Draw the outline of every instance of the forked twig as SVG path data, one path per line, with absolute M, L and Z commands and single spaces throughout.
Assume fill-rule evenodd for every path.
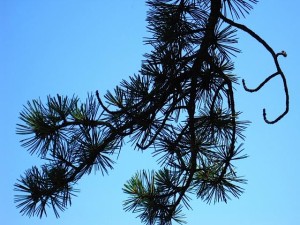
M 230 25 L 240 29 L 252 36 L 255 39 L 263 45 L 272 56 L 275 64 L 276 66 L 277 72 L 276 72 L 269 76 L 255 88 L 251 89 L 246 86 L 244 78 L 242 81 L 244 89 L 249 92 L 255 92 L 259 91 L 262 87 L 272 79 L 277 76 L 280 76 L 283 82 L 283 83 L 286 99 L 285 106 L 286 104 L 285 111 L 281 114 L 275 119 L 273 120 L 268 120 L 266 114 L 266 110 L 264 107 L 263 112 L 263 117 L 265 122 L 269 124 L 273 124 L 277 122 L 281 119 L 288 113 L 289 109 L 289 94 L 286 79 L 278 61 L 278 56 L 282 56 L 287 57 L 287 53 L 285 51 L 281 51 L 281 52 L 276 54 L 274 50 L 259 36 L 254 32 L 246 26 L 235 22 L 227 18 L 223 15 L 221 14 L 220 16 L 224 21 Z

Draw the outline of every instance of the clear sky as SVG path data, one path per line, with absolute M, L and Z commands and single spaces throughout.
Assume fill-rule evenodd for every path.
M 0 100 L 1 104 L 0 117 L 0 223 L 10 225 L 30 224 L 57 225 L 65 224 L 80 225 L 85 224 L 94 225 L 98 224 L 109 225 L 141 225 L 135 214 L 122 211 L 122 201 L 126 198 L 121 189 L 123 185 L 137 170 L 145 168 L 155 168 L 155 159 L 151 158 L 150 152 L 135 152 L 130 144 L 124 147 L 114 169 L 109 176 L 102 177 L 101 173 L 93 174 L 81 180 L 78 185 L 80 192 L 73 200 L 73 204 L 57 220 L 50 210 L 47 218 L 41 219 L 22 216 L 15 207 L 13 200 L 13 185 L 24 171 L 34 165 L 43 163 L 35 156 L 31 156 L 19 143 L 20 137 L 15 134 L 16 124 L 20 122 L 18 116 L 24 104 L 29 100 L 38 98 L 45 99 L 47 95 L 71 95 L 75 92 L 83 101 L 89 93 L 98 90 L 103 94 L 107 90 L 111 90 L 122 80 L 139 71 L 143 54 L 149 51 L 149 47 L 143 45 L 143 37 L 147 36 L 145 19 L 147 8 L 142 0 L 0 0 Z M 245 151 L 250 157 L 238 163 L 238 172 L 248 178 L 248 184 L 244 186 L 245 192 L 240 199 L 233 199 L 226 204 L 208 205 L 196 199 L 192 201 L 193 210 L 186 212 L 188 224 L 219 225 L 279 225 L 300 224 L 300 179 L 299 172 L 300 150 L 297 144 L 299 140 L 300 112 L 299 92 L 300 80 L 299 66 L 300 62 L 299 52 L 300 2 L 295 0 L 266 0 L 260 2 L 246 19 L 242 21 L 262 37 L 278 52 L 286 50 L 288 58 L 281 58 L 280 62 L 288 80 L 290 95 L 290 113 L 276 125 L 267 125 L 262 120 L 262 108 L 266 107 L 269 118 L 274 118 L 284 110 L 284 94 L 281 79 L 275 79 L 258 93 L 252 94 L 244 92 L 240 85 L 236 87 L 237 109 L 244 112 L 242 117 L 253 122 L 246 131 Z M 276 71 L 271 57 L 261 46 L 246 35 L 239 33 L 242 52 L 236 59 L 236 73 L 240 78 L 245 78 L 249 87 L 254 87 L 269 75 Z

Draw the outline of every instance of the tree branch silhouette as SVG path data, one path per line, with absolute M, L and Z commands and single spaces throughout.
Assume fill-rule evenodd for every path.
M 243 30 L 264 46 L 273 57 L 277 71 L 268 77 L 255 89 L 248 88 L 242 79 L 244 89 L 249 92 L 256 92 L 276 76 L 280 76 L 283 81 L 286 97 L 286 111 L 274 120 L 268 120 L 264 108 L 263 115 L 266 123 L 274 124 L 288 113 L 289 101 L 287 83 L 278 61 L 278 56 L 286 56 L 285 52 L 275 53 L 267 43 L 249 28 L 232 20 L 248 14 L 257 0 L 147 0 L 149 10 L 147 16 L 148 28 L 153 37 L 145 39 L 145 43 L 152 46 L 153 50 L 145 55 L 139 73 L 121 81 L 112 92 L 108 91 L 101 99 L 100 93 L 90 94 L 84 103 L 74 96 L 70 98 L 65 96 L 48 97 L 45 103 L 37 99 L 27 103 L 20 115 L 21 123 L 17 125 L 17 134 L 27 136 L 21 142 L 23 147 L 27 148 L 31 154 L 36 154 L 47 163 L 40 168 L 33 167 L 25 172 L 15 185 L 15 190 L 22 193 L 15 196 L 15 201 L 22 214 L 41 217 L 47 215 L 46 208 L 52 208 L 56 216 L 69 205 L 77 190 L 72 187 L 84 176 L 95 170 L 107 175 L 114 163 L 113 156 L 120 153 L 125 141 L 132 142 L 135 149 L 152 151 L 153 157 L 157 157 L 160 168 L 156 171 L 139 171 L 124 184 L 123 191 L 128 197 L 124 202 L 124 210 L 135 212 L 144 224 L 170 225 L 174 222 L 184 224 L 183 208 L 190 209 L 191 194 L 208 203 L 222 201 L 226 202 L 232 197 L 239 197 L 244 189 L 240 186 L 247 182 L 243 177 L 238 176 L 233 162 L 246 158 L 242 148 L 243 132 L 250 122 L 240 120 L 235 101 L 234 85 L 239 81 L 234 73 L 234 64 L 231 58 L 241 51 L 233 46 L 237 42 L 236 33 L 237 29 Z

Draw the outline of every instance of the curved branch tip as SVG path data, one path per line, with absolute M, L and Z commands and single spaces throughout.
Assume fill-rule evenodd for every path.
M 243 89 L 244 87 L 245 91 L 249 92 L 253 92 L 253 90 L 252 90 L 247 87 L 244 79 L 242 79 Z
M 281 52 L 276 54 L 277 57 L 281 55 L 285 57 L 287 57 L 287 55 L 286 51 L 282 50 Z

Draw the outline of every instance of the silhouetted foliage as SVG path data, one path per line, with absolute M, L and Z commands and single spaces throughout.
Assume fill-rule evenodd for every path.
M 182 209 L 190 207 L 189 202 L 192 194 L 208 203 L 226 201 L 232 197 L 239 197 L 243 191 L 241 185 L 247 181 L 238 175 L 232 162 L 247 157 L 242 151 L 243 132 L 249 122 L 239 120 L 239 112 L 236 108 L 233 85 L 239 81 L 233 73 L 234 65 L 231 58 L 241 51 L 233 45 L 237 43 L 236 30 L 243 30 L 264 46 L 274 59 L 276 72 L 268 77 L 255 89 L 247 88 L 243 79 L 245 91 L 256 92 L 277 75 L 282 78 L 286 96 L 286 110 L 274 120 L 269 120 L 264 109 L 263 116 L 265 121 L 271 124 L 277 122 L 288 112 L 289 102 L 286 80 L 278 62 L 278 56 L 287 56 L 284 51 L 277 53 L 260 37 L 247 27 L 234 21 L 248 14 L 257 0 L 148 0 L 149 9 L 147 18 L 149 30 L 153 36 L 144 41 L 153 47 L 152 51 L 145 55 L 140 72 L 124 81 L 111 92 L 104 94 L 105 102 L 98 93 L 89 95 L 85 103 L 81 103 L 77 97 L 56 96 L 48 98 L 45 104 L 38 100 L 30 101 L 20 114 L 22 124 L 18 124 L 17 133 L 27 137 L 22 142 L 22 146 L 28 149 L 31 154 L 36 154 L 47 162 L 40 168 L 34 167 L 25 172 L 15 185 L 15 190 L 22 193 L 14 198 L 23 215 L 43 217 L 46 213 L 46 207 L 52 208 L 57 217 L 59 210 L 63 211 L 71 202 L 71 198 L 77 192 L 73 187 L 82 176 L 94 170 L 100 170 L 103 175 L 113 168 L 112 155 L 120 152 L 125 138 L 133 143 L 136 149 L 144 150 L 151 149 L 161 168 L 157 171 L 139 171 L 124 186 L 123 190 L 128 196 L 123 209 L 137 213 L 143 223 L 151 225 L 156 224 L 166 225 L 175 222 L 184 223 Z

